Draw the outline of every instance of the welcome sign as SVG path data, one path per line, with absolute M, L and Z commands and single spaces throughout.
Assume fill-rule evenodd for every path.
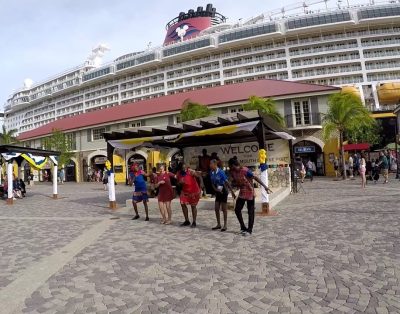
M 202 149 L 206 148 L 209 156 L 214 152 L 218 154 L 218 156 L 226 167 L 230 158 L 236 156 L 241 164 L 245 166 L 258 166 L 258 152 L 259 148 L 257 142 L 250 142 L 248 143 L 243 143 L 215 146 L 193 147 L 185 148 L 184 150 L 185 162 L 194 169 L 198 167 L 198 158 L 202 153 Z M 268 158 L 268 164 L 273 165 L 289 164 L 290 159 L 289 146 L 286 140 L 277 139 L 266 142 L 266 147 Z

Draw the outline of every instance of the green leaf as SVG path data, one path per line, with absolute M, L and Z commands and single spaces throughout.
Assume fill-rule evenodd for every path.
M 280 124 L 281 126 L 285 126 L 285 122 L 284 117 L 280 114 L 276 108 L 276 105 L 274 100 L 270 98 L 263 98 L 255 96 L 251 96 L 246 104 L 242 105 L 243 110 L 248 111 L 257 110 L 264 114 L 269 116 L 274 120 Z
M 204 105 L 199 103 L 191 102 L 190 100 L 186 100 L 183 104 L 180 115 L 182 123 L 183 122 L 193 120 L 201 118 L 207 117 L 213 114 L 213 112 L 211 109 Z

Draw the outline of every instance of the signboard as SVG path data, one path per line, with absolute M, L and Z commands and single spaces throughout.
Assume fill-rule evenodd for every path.
M 107 157 L 103 157 L 104 156 L 100 157 L 96 157 L 94 160 L 94 163 L 97 164 L 105 164 L 105 163 L 107 159 Z
M 123 165 L 115 165 L 114 168 L 114 172 L 117 173 L 122 173 L 123 171 Z
M 258 144 L 255 142 L 250 142 L 248 143 L 242 143 L 226 145 L 212 146 L 190 147 L 184 149 L 185 162 L 194 169 L 198 167 L 198 158 L 202 153 L 202 149 L 206 148 L 209 155 L 215 151 L 225 167 L 227 167 L 229 159 L 236 156 L 241 164 L 245 166 L 256 166 L 259 164 L 258 159 Z M 268 164 L 274 164 L 278 165 L 283 164 L 289 164 L 290 157 L 288 142 L 285 140 L 277 139 L 277 140 L 266 141 L 266 147 L 268 159 Z
M 294 149 L 295 153 L 299 154 L 304 153 L 314 153 L 315 151 L 315 146 L 302 146 L 300 147 L 295 147 Z

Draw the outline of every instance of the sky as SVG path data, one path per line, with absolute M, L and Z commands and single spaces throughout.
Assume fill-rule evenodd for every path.
M 23 86 L 24 79 L 29 78 L 36 82 L 40 82 L 68 69 L 82 64 L 90 53 L 92 48 L 100 43 L 105 43 L 112 49 L 104 56 L 104 63 L 124 54 L 145 49 L 150 41 L 153 47 L 161 45 L 165 35 L 165 24 L 178 15 L 180 11 L 185 11 L 203 6 L 210 2 L 216 7 L 218 12 L 228 17 L 228 22 L 235 22 L 241 18 L 246 19 L 277 8 L 300 1 L 290 0 L 273 1 L 269 0 L 211 0 L 207 1 L 197 0 L 176 1 L 156 0 L 139 1 L 135 0 L 0 0 L 0 70 L 0 109 L 10 94 L 15 90 Z

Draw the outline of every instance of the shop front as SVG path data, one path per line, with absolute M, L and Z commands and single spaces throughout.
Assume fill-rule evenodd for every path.
M 69 160 L 65 166 L 65 178 L 66 182 L 76 182 L 76 164 L 73 160 Z
M 321 147 L 317 144 L 313 142 L 309 141 L 302 141 L 297 143 L 293 147 L 295 156 L 299 156 L 301 158 L 304 165 L 310 160 L 316 165 L 316 175 L 324 176 L 325 174 L 324 159 L 324 155 Z
M 139 154 L 133 154 L 128 160 L 128 168 L 129 170 L 134 163 L 138 164 L 139 168 L 147 172 L 147 162 L 145 157 Z

